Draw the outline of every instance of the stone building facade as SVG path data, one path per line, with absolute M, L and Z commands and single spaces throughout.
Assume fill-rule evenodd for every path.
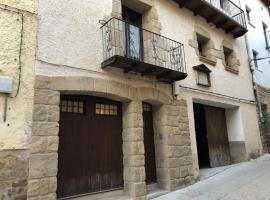
M 146 196 L 146 192 L 144 165 L 144 150 L 142 120 L 142 101 L 152 102 L 155 107 L 155 112 L 154 126 L 156 130 L 155 134 L 156 142 L 157 178 L 158 185 L 162 188 L 168 190 L 181 186 L 190 184 L 195 181 L 190 144 L 190 139 L 187 115 L 187 105 L 185 100 L 174 100 L 166 93 L 150 87 L 135 87 L 117 82 L 104 80 L 92 77 L 70 77 L 67 79 L 64 77 L 59 77 L 37 76 L 35 88 L 35 99 L 33 121 L 33 132 L 32 141 L 30 147 L 31 151 L 29 165 L 28 194 L 29 199 L 43 198 L 46 199 L 56 199 L 57 154 L 58 149 L 59 109 L 60 93 L 67 93 L 77 91 L 80 93 L 95 94 L 97 92 L 104 96 L 119 100 L 123 102 L 123 132 L 124 180 L 126 193 L 135 199 L 142 199 Z
M 269 89 L 264 88 L 259 86 L 258 89 L 259 99 L 261 104 L 262 110 L 262 114 L 263 120 L 260 120 L 259 122 L 260 126 L 260 130 L 262 142 L 263 148 L 264 153 L 269 153 L 270 143 L 270 126 L 269 122 L 270 110 L 269 111 L 270 105 L 270 94 Z M 259 113 L 258 114 L 259 116 Z
M 216 27 L 200 16 L 196 16 L 192 11 L 182 6 L 180 1 L 146 0 L 100 0 L 66 1 L 40 0 L 38 4 L 38 39 L 35 63 L 35 85 L 32 81 L 33 94 L 30 127 L 30 133 L 22 134 L 27 138 L 22 155 L 15 153 L 21 165 L 12 160 L 8 162 L 24 169 L 23 178 L 14 183 L 14 188 L 24 186 L 23 199 L 55 199 L 65 197 L 60 194 L 62 183 L 59 177 L 64 170 L 74 163 L 69 163 L 62 169 L 63 155 L 71 156 L 81 149 L 63 154 L 63 143 L 69 141 L 72 146 L 81 133 L 87 133 L 91 140 L 97 139 L 91 136 L 95 130 L 99 135 L 108 130 L 102 124 L 90 125 L 90 120 L 104 120 L 104 124 L 115 115 L 122 118 L 117 122 L 121 123 L 121 146 L 114 147 L 121 150 L 123 180 L 121 187 L 97 190 L 100 196 L 112 189 L 118 189 L 118 195 L 123 195 L 130 199 L 141 200 L 151 196 L 151 187 L 163 191 L 170 191 L 187 186 L 197 181 L 199 176 L 199 157 L 195 109 L 196 104 L 217 109 L 223 113 L 225 125 L 221 129 L 226 131 L 227 144 L 231 163 L 237 163 L 260 155 L 262 151 L 256 108 L 246 52 L 241 50 L 246 47 L 244 37 L 234 38 L 233 34 Z M 101 28 L 114 16 L 119 20 L 124 18 L 124 7 L 135 15 L 140 14 L 142 28 L 161 40 L 155 41 L 159 50 L 155 52 L 146 36 L 143 41 L 149 45 L 144 47 L 145 61 L 156 66 L 165 66 L 169 59 L 179 61 L 179 54 L 165 54 L 173 49 L 164 40 L 183 44 L 187 78 L 173 83 L 158 81 L 158 77 L 142 75 L 125 70 L 118 69 L 110 66 L 105 68 L 100 67 L 104 62 L 104 49 L 113 49 L 120 55 L 127 40 L 120 37 L 131 37 L 120 32 L 124 28 L 120 25 L 113 34 L 107 32 L 109 39 L 118 38 L 105 47 Z M 65 100 L 91 98 L 95 102 L 81 110 L 85 114 L 96 105 L 95 115 L 90 115 L 87 127 L 72 125 L 73 121 L 64 124 L 64 120 L 84 120 L 80 114 L 79 100 L 75 100 L 65 109 Z M 144 105 L 151 105 L 151 114 L 154 152 L 149 158 L 145 133 L 147 122 Z M 112 102 L 109 106 L 121 105 L 117 113 L 104 111 L 108 116 L 99 116 L 100 102 Z M 151 184 L 147 183 L 148 161 L 154 157 L 156 161 L 151 170 L 156 172 L 156 180 Z M 199 85 L 198 69 L 208 72 L 208 85 Z M 90 146 L 86 151 L 93 156 L 89 166 L 95 166 L 102 156 L 95 157 L 90 153 L 98 147 Z M 11 187 L 3 183 L 3 196 L 7 198 Z M 86 190 L 69 196 L 84 195 L 90 193 Z M 8 152 L 2 156 L 7 159 L 12 158 Z M 109 132 L 114 133 L 114 126 L 112 122 Z M 0 167 L 0 173 L 6 174 L 7 172 Z M 175 72 L 163 73 L 163 77 Z M 83 138 L 77 146 L 83 146 Z M 78 163 L 77 172 L 81 169 Z M 151 74 L 153 69 L 146 71 Z M 154 51 L 156 57 L 151 57 Z M 131 67 L 138 68 L 138 64 Z M 72 181 L 68 185 L 75 185 Z M 111 164 L 117 162 L 116 158 Z M 72 134 L 78 136 L 73 138 Z

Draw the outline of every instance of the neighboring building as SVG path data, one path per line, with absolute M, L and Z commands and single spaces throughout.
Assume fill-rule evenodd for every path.
M 29 159 L 29 142 L 32 132 L 32 117 L 34 93 L 34 80 L 35 52 L 36 48 L 37 12 L 37 5 L 35 0 L 19 1 L 0 0 L 0 199 L 26 199 L 27 191 L 27 186 Z
M 36 74 L 31 142 L 29 148 L 28 199 L 59 199 L 90 194 L 101 196 L 125 195 L 132 199 L 143 200 L 156 188 L 169 191 L 191 184 L 198 180 L 199 168 L 223 166 L 257 157 L 262 154 L 262 149 L 251 76 L 248 60 L 244 35 L 247 31 L 244 11 L 231 1 L 179 0 L 69 0 L 40 0 L 38 7 L 38 39 L 36 61 Z
M 254 80 L 256 84 L 257 91 L 259 104 L 258 105 L 259 116 L 261 116 L 260 125 L 261 135 L 263 146 L 264 152 L 269 153 L 270 127 L 269 121 L 270 111 L 270 13 L 269 11 L 270 1 L 266 0 L 251 0 L 249 1 L 242 1 L 242 7 L 246 7 L 246 14 L 248 19 L 248 27 L 249 31 L 247 35 L 247 40 L 249 56 L 250 59 L 255 59 L 251 62 L 252 68 L 254 71 Z

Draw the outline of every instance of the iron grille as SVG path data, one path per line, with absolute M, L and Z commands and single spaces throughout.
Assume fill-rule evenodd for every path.
M 222 12 L 230 17 L 235 21 L 241 25 L 246 28 L 247 27 L 246 23 L 245 14 L 243 10 L 234 3 L 232 1 L 228 0 L 204 0 Z
M 120 56 L 125 57 L 156 66 L 161 67 L 180 72 L 186 73 L 186 69 L 184 49 L 184 45 L 178 42 L 168 38 L 144 29 L 140 27 L 135 26 L 122 20 L 116 18 L 112 18 L 104 24 L 101 28 L 102 32 L 103 44 L 103 62 L 115 56 Z

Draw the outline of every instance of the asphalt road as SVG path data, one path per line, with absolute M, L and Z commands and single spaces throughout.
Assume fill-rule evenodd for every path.
M 270 155 L 266 155 L 258 159 L 248 162 L 242 163 L 235 165 L 226 167 L 202 171 L 202 176 L 201 181 L 189 187 L 169 193 L 168 194 L 155 199 L 156 200 L 270 200 Z

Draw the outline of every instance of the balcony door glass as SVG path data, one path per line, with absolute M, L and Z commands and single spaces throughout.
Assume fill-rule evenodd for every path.
M 130 58 L 142 61 L 142 32 L 140 26 L 141 28 L 142 22 L 142 16 L 138 13 L 126 7 L 123 7 L 123 19 L 126 23 L 125 22 L 126 40 L 126 56 Z

